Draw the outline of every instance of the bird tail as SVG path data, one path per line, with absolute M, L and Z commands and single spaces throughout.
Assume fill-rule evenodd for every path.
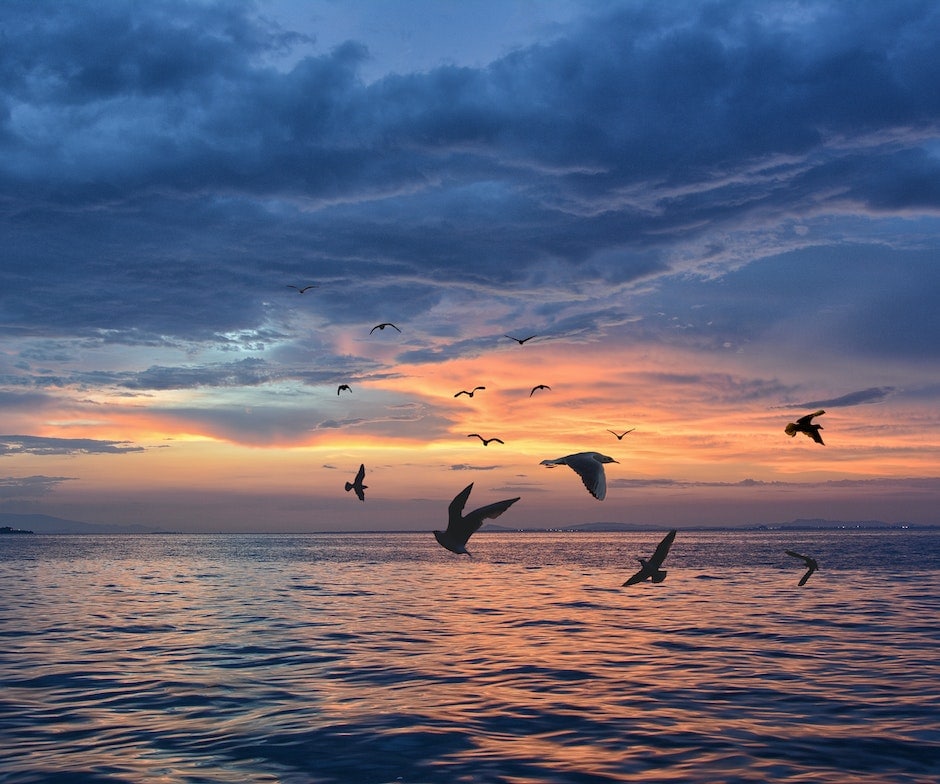
M 346 482 L 345 485 L 345 489 L 347 492 L 353 489 L 354 485 L 350 482 Z

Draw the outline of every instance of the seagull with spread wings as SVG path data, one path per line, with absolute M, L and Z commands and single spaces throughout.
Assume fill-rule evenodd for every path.
M 536 391 L 541 390 L 551 390 L 550 386 L 543 384 L 539 384 L 532 388 L 530 392 L 530 398 Z
M 308 290 L 319 287 L 315 284 L 308 285 L 300 287 L 290 284 L 286 286 L 295 290 L 300 294 L 304 294 Z
M 480 439 L 484 446 L 488 446 L 489 442 L 495 442 L 502 444 L 506 443 L 500 439 L 495 437 L 487 439 L 482 436 L 478 434 L 474 433 L 475 434 L 468 434 L 467 437 L 476 437 Z
M 542 460 L 540 464 L 551 468 L 557 465 L 566 465 L 576 472 L 581 478 L 584 485 L 593 497 L 603 501 L 606 496 L 606 476 L 604 468 L 604 463 L 618 463 L 615 459 L 597 452 L 582 452 L 555 459 Z
M 354 480 L 352 483 L 348 482 L 345 483 L 345 490 L 347 491 L 354 490 L 356 495 L 360 501 L 364 501 L 364 491 L 368 486 L 363 484 L 365 473 L 364 464 L 361 464 Z
M 460 391 L 454 395 L 455 399 L 461 395 L 466 395 L 472 398 L 475 392 L 479 390 L 484 390 L 487 388 L 484 386 L 475 386 L 471 391 L 463 390 Z
M 351 393 L 352 391 L 349 385 L 344 383 L 337 386 L 337 395 L 339 395 L 341 391 L 347 391 Z
M 607 429 L 607 431 L 614 435 L 618 441 L 623 439 L 622 438 L 626 435 L 631 432 L 633 432 L 636 428 L 632 428 L 619 434 L 613 430 Z
M 445 531 L 434 530 L 434 535 L 439 544 L 453 553 L 472 555 L 466 549 L 466 545 L 471 535 L 479 529 L 484 519 L 493 519 L 499 516 L 513 504 L 520 499 L 518 497 L 493 503 L 474 510 L 464 515 L 463 510 L 473 487 L 472 482 L 452 500 L 448 508 L 448 524 Z
M 650 579 L 653 583 L 661 583 L 665 579 L 667 572 L 661 568 L 663 563 L 666 558 L 675 538 L 677 532 L 674 528 L 660 542 L 650 559 L 637 558 L 642 567 L 621 585 L 628 586 Z
M 513 336 L 507 335 L 503 335 L 506 337 L 515 341 L 520 345 L 524 345 L 528 341 L 538 336 L 536 335 L 531 335 L 527 337 L 521 339 Z
M 803 433 L 819 444 L 825 445 L 819 431 L 824 428 L 820 425 L 812 423 L 812 418 L 827 413 L 821 409 L 803 416 L 797 419 L 795 423 L 791 422 L 785 426 L 785 433 L 793 438 L 798 433 Z
M 391 327 L 400 333 L 402 332 L 396 325 L 390 322 L 386 322 L 375 325 L 370 331 L 370 335 L 376 330 L 383 330 L 387 327 Z
M 785 553 L 791 556 L 802 560 L 807 567 L 807 571 L 803 575 L 798 583 L 798 586 L 804 586 L 809 578 L 818 568 L 816 560 L 811 557 L 800 554 L 792 550 L 786 549 Z

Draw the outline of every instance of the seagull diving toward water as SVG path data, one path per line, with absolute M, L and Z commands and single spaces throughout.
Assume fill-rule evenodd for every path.
M 542 460 L 540 464 L 550 467 L 557 465 L 566 465 L 573 469 L 581 478 L 588 491 L 599 500 L 604 500 L 606 493 L 606 478 L 603 464 L 619 462 L 610 457 L 596 452 L 582 452 L 555 459 Z
M 345 489 L 347 491 L 354 490 L 360 501 L 364 501 L 364 491 L 368 486 L 363 484 L 365 473 L 364 464 L 361 464 L 357 474 L 353 482 L 345 482 Z
M 434 530 L 434 535 L 440 545 L 453 553 L 472 555 L 466 549 L 466 544 L 472 534 L 479 529 L 484 519 L 493 519 L 498 517 L 520 498 L 518 497 L 493 503 L 477 509 L 463 516 L 463 510 L 473 487 L 472 482 L 452 500 L 448 508 L 448 523 L 446 531 Z
M 801 578 L 797 586 L 803 586 L 807 581 L 813 572 L 818 569 L 818 565 L 815 559 L 800 554 L 789 549 L 784 551 L 790 556 L 801 559 L 806 565 L 808 569 Z
M 467 437 L 476 437 L 480 439 L 484 446 L 487 446 L 489 443 L 494 441 L 503 445 L 505 442 L 498 438 L 492 438 L 486 439 L 479 434 L 473 433 L 475 434 L 468 434 Z
M 352 391 L 349 385 L 347 384 L 340 384 L 337 388 L 337 395 L 339 395 L 341 391 L 347 391 L 351 393 Z
M 621 585 L 628 586 L 650 579 L 654 583 L 661 583 L 665 579 L 667 572 L 660 568 L 666 558 L 675 538 L 677 532 L 674 528 L 661 541 L 649 560 L 638 558 L 641 568 Z
M 531 335 L 527 337 L 522 339 L 508 335 L 503 335 L 506 337 L 515 341 L 520 345 L 522 345 L 529 340 L 537 336 L 535 335 Z
M 461 395 L 466 395 L 472 398 L 475 392 L 479 390 L 484 390 L 487 388 L 484 386 L 475 386 L 471 391 L 462 390 L 454 395 L 455 398 Z
M 374 326 L 370 331 L 371 335 L 376 329 L 383 330 L 387 327 L 391 327 L 400 333 L 402 332 L 397 326 L 389 322 L 385 322 Z
M 291 284 L 287 284 L 287 287 L 297 290 L 299 294 L 303 294 L 310 289 L 319 287 L 314 284 L 301 287 L 296 286 Z
M 552 389 L 548 386 L 543 384 L 539 384 L 532 388 L 530 392 L 530 398 L 534 393 L 535 391 L 545 389 L 543 390 L 548 390 Z
M 793 438 L 799 432 L 805 434 L 814 440 L 818 444 L 824 445 L 823 439 L 819 433 L 819 430 L 823 429 L 821 425 L 811 423 L 813 418 L 826 413 L 825 410 L 820 409 L 812 413 L 799 418 L 795 423 L 789 423 L 785 428 L 785 433 Z
M 612 430 L 608 429 L 607 431 L 614 435 L 618 441 L 622 439 L 625 435 L 635 430 L 635 428 L 632 428 L 619 434 Z

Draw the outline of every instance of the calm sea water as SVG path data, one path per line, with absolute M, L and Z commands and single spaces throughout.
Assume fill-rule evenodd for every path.
M 678 532 L 664 583 L 620 588 L 639 555 L 649 555 L 664 532 L 600 534 L 478 534 L 470 541 L 473 560 L 442 550 L 430 534 L 334 535 L 3 536 L 0 543 L 0 782 L 585 782 L 930 782 L 940 780 L 940 531 Z M 801 564 L 782 552 L 787 547 L 815 555 L 821 569 L 800 589 Z

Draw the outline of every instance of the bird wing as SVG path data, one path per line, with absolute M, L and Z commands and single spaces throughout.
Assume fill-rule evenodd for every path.
M 810 559 L 806 556 L 800 554 L 792 550 L 788 549 L 784 552 L 793 557 L 800 559 L 809 566 L 810 564 Z
M 352 486 L 355 491 L 356 495 L 360 501 L 365 501 L 364 492 L 364 488 L 361 483 L 357 483 Z
M 473 482 L 466 486 L 452 501 L 449 505 L 448 510 L 448 524 L 446 532 L 450 536 L 463 536 L 463 518 L 462 513 L 473 487 Z
M 815 442 L 822 445 L 825 445 L 821 435 L 818 431 L 823 428 L 820 426 L 815 427 L 809 434 L 812 439 Z
M 667 556 L 675 538 L 677 531 L 673 528 L 662 540 L 647 563 L 655 570 L 659 569 Z
M 493 503 L 477 509 L 467 514 L 462 520 L 463 529 L 466 533 L 467 539 L 474 532 L 479 529 L 484 519 L 493 519 L 498 517 L 520 498 L 514 498 Z
M 805 415 L 797 419 L 796 422 L 799 425 L 805 426 L 811 424 L 812 419 L 816 416 L 820 415 L 825 414 L 825 410 L 818 410 L 810 414 Z
M 622 584 L 623 587 L 635 584 L 644 581 L 648 576 L 645 569 L 641 568 L 629 578 Z
M 360 484 L 364 481 L 365 471 L 364 464 L 361 464 L 356 476 L 355 481 L 356 484 Z

